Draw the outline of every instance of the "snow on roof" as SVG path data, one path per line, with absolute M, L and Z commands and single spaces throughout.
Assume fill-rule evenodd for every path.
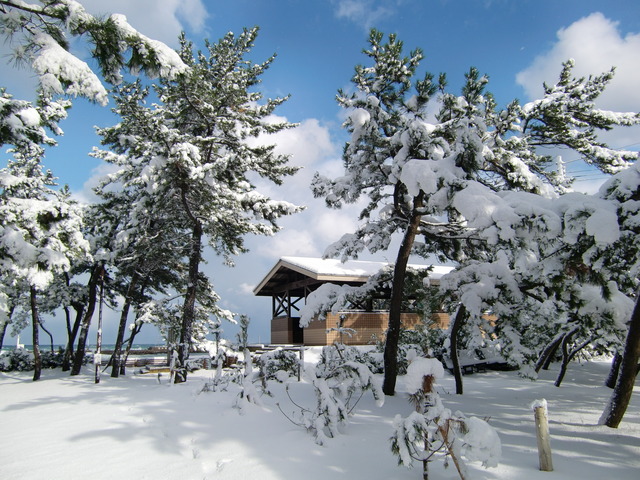
M 253 291 L 257 296 L 276 274 L 282 269 L 292 270 L 314 279 L 324 281 L 363 282 L 383 268 L 392 264 L 388 262 L 350 260 L 343 262 L 337 259 L 326 259 L 314 257 L 283 256 Z M 440 265 L 436 266 L 426 265 L 410 264 L 409 268 L 422 269 L 433 267 L 430 278 L 436 280 L 451 271 L 453 267 Z
M 321 276 L 331 276 L 368 277 L 376 273 L 387 264 L 383 262 L 367 261 L 350 260 L 343 262 L 337 259 L 329 259 L 286 256 L 281 258 L 281 261 L 303 269 Z
M 281 261 L 294 265 L 321 276 L 331 276 L 368 277 L 376 273 L 384 267 L 392 264 L 388 262 L 349 260 L 343 262 L 337 259 L 326 259 L 320 258 L 284 256 Z M 439 278 L 453 269 L 453 267 L 447 266 L 439 266 L 411 264 L 407 267 L 415 269 L 424 269 L 433 266 L 431 278 Z

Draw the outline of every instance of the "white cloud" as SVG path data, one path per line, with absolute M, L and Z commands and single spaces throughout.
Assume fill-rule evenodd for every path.
M 73 192 L 73 198 L 77 201 L 84 204 L 91 204 L 99 202 L 99 197 L 94 192 L 94 188 L 97 187 L 101 180 L 105 178 L 105 177 L 118 171 L 119 167 L 115 165 L 103 162 L 101 163 L 91 171 L 91 175 L 83 184 L 82 190 L 78 192 Z
M 338 240 L 346 233 L 354 231 L 361 205 L 348 205 L 339 210 L 328 209 L 323 199 L 314 199 L 310 187 L 311 181 L 316 171 L 332 178 L 343 174 L 343 165 L 338 153 L 341 147 L 331 139 L 330 130 L 316 119 L 306 119 L 296 128 L 282 131 L 270 136 L 259 138 L 257 142 L 276 145 L 277 153 L 290 155 L 290 164 L 303 167 L 296 175 L 285 180 L 281 187 L 259 180 L 254 182 L 260 192 L 277 199 L 281 199 L 307 207 L 305 211 L 283 219 L 279 223 L 282 227 L 281 231 L 273 237 L 248 240 L 251 251 L 265 258 L 274 259 L 287 255 L 300 256 L 321 256 L 329 244 Z M 287 121 L 282 117 L 273 117 L 278 121 Z
M 285 256 L 310 256 L 315 257 L 322 256 L 327 247 L 332 243 L 338 240 L 346 233 L 352 232 L 356 229 L 359 210 L 357 207 L 351 206 L 338 210 L 330 210 L 322 204 L 316 201 L 312 208 L 280 222 L 283 227 L 281 231 L 273 237 L 257 239 L 253 241 L 252 251 L 266 258 L 275 259 Z
M 321 124 L 317 119 L 312 118 L 301 121 L 297 128 L 282 131 L 277 134 L 268 137 L 267 141 L 275 144 L 278 153 L 291 155 L 291 163 L 298 166 L 307 167 L 317 165 L 330 156 L 334 156 L 338 150 L 331 140 L 330 136 L 329 129 Z M 285 119 L 277 117 L 281 121 Z
M 390 2 L 385 2 L 385 5 L 376 5 L 376 0 L 338 0 L 333 2 L 336 7 L 335 14 L 337 18 L 343 18 L 353 22 L 368 31 L 371 27 L 375 27 L 379 21 L 394 14 L 394 9 L 390 7 Z
M 259 245 L 250 250 L 264 257 L 275 260 L 283 256 L 310 256 L 314 257 L 322 254 L 322 250 L 318 248 L 312 232 L 306 229 L 306 225 L 298 219 L 297 226 L 291 225 L 286 227 L 279 233 L 276 236 L 265 239 L 261 239 L 256 242 Z
M 253 290 L 255 287 L 255 285 L 242 282 L 239 286 L 240 292 L 243 294 L 249 295 L 253 295 Z
M 537 57 L 529 67 L 517 74 L 516 80 L 524 89 L 529 98 L 536 98 L 542 95 L 542 83 L 554 84 L 557 80 L 563 62 L 571 58 L 575 60 L 574 75 L 579 76 L 603 73 L 615 65 L 616 75 L 599 101 L 600 107 L 623 111 L 640 110 L 640 43 L 640 33 L 630 33 L 623 36 L 618 27 L 618 22 L 608 19 L 602 13 L 593 13 L 558 31 L 557 41 L 549 51 Z
M 289 165 L 302 167 L 296 174 L 285 179 L 282 186 L 277 186 L 269 182 L 259 179 L 253 179 L 259 191 L 273 198 L 278 198 L 306 206 L 312 198 L 310 184 L 314 173 L 328 163 L 336 162 L 339 149 L 331 140 L 329 129 L 316 119 L 306 119 L 295 128 L 281 131 L 275 134 L 260 137 L 248 143 L 255 145 L 262 144 L 275 145 L 276 154 L 289 155 Z M 287 121 L 286 118 L 273 116 L 272 121 Z

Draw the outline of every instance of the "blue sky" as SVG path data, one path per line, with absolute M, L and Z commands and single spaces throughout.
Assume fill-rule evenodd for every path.
M 125 14 L 132 25 L 147 35 L 176 47 L 179 30 L 185 30 L 189 38 L 201 46 L 204 37 L 214 41 L 229 31 L 240 32 L 243 27 L 260 26 L 260 34 L 249 58 L 261 62 L 276 52 L 277 58 L 263 78 L 261 89 L 266 97 L 292 95 L 275 113 L 301 125 L 297 129 L 282 133 L 275 140 L 281 152 L 292 154 L 291 162 L 305 168 L 282 188 L 264 187 L 273 196 L 309 206 L 306 212 L 282 222 L 284 230 L 274 238 L 248 240 L 251 252 L 238 259 L 235 269 L 228 269 L 212 256 L 206 268 L 227 308 L 251 316 L 250 337 L 255 341 L 269 341 L 270 299 L 254 299 L 250 290 L 282 255 L 320 256 L 326 246 L 354 227 L 355 210 L 329 211 L 309 194 L 309 180 L 315 171 L 336 175 L 340 172 L 340 154 L 345 137 L 341 127 L 342 114 L 334 99 L 338 88 L 348 88 L 355 64 L 367 61 L 362 54 L 371 27 L 398 35 L 408 51 L 419 46 L 425 54 L 421 70 L 447 74 L 451 88 L 457 90 L 471 65 L 490 77 L 489 89 L 502 106 L 514 98 L 526 102 L 541 92 L 543 82 L 555 82 L 563 60 L 576 58 L 576 74 L 600 73 L 615 65 L 618 72 L 601 106 L 611 109 L 640 111 L 640 4 L 635 0 L 596 1 L 592 0 L 220 0 L 89 0 L 81 2 L 93 13 L 106 13 L 103 9 Z M 99 141 L 93 132 L 93 125 L 105 126 L 118 121 L 107 110 L 78 99 L 63 126 L 65 133 L 58 147 L 49 152 L 44 163 L 81 198 L 90 199 L 90 187 L 105 168 L 86 154 Z M 14 96 L 28 98 L 32 83 L 27 72 L 5 67 L 2 82 Z M 629 130 L 606 137 L 612 147 L 640 148 L 640 131 Z M 574 162 L 571 166 L 582 176 L 576 186 L 589 190 L 600 180 Z M 108 317 L 104 341 L 111 343 L 115 314 Z M 58 342 L 63 342 L 63 329 L 54 328 Z M 149 331 L 143 339 L 154 342 L 158 337 Z M 61 324 L 62 318 L 51 319 L 50 325 Z

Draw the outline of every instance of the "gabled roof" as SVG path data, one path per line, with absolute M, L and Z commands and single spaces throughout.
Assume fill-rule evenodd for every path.
M 390 264 L 385 262 L 349 260 L 345 262 L 335 259 L 329 259 L 285 256 L 281 258 L 257 286 L 253 291 L 256 296 L 268 296 L 288 290 L 301 289 L 300 296 L 305 295 L 301 292 L 305 286 L 318 285 L 324 283 L 353 284 L 364 284 L 369 277 Z M 430 278 L 436 281 L 454 267 L 434 266 Z M 409 265 L 417 269 L 430 267 L 428 265 Z

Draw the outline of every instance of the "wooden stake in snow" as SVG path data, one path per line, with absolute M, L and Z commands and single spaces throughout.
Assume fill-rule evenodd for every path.
M 553 471 L 552 457 L 551 452 L 549 430 L 548 426 L 547 403 L 545 399 L 541 399 L 532 403 L 531 407 L 534 411 L 536 434 L 539 458 L 539 469 L 542 471 Z

